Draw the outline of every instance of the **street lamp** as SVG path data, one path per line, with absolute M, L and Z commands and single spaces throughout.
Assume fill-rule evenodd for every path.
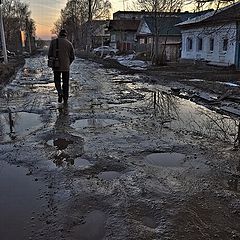
M 1 36 L 2 50 L 4 59 L 4 63 L 6 64 L 8 63 L 7 52 L 5 38 L 4 28 L 2 14 L 2 0 L 0 0 L 0 26 Z

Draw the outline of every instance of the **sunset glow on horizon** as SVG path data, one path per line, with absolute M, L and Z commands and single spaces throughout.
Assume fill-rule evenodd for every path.
M 58 18 L 59 18 L 61 9 L 65 9 L 64 8 L 67 2 L 67 0 L 21 0 L 24 2 L 28 4 L 29 4 L 31 12 L 31 18 L 35 21 L 36 25 L 36 37 L 39 38 L 46 40 L 51 39 L 52 36 L 51 31 L 53 28 L 54 24 Z M 131 8 L 133 0 L 108 0 L 111 2 L 112 6 L 112 13 L 122 10 L 133 10 Z
M 51 39 L 52 33 L 51 35 L 51 30 L 54 26 L 54 22 L 59 18 L 61 9 L 62 9 L 66 6 L 67 0 L 21 0 L 24 2 L 28 4 L 29 4 L 31 12 L 31 18 L 35 20 L 36 26 L 36 32 L 37 38 L 46 39 L 44 40 Z M 112 12 L 117 12 L 115 11 L 123 10 L 123 0 L 109 0 L 112 4 Z M 131 0 L 124 0 L 125 6 Z

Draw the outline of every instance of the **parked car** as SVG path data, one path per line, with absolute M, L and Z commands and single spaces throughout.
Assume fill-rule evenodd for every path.
M 98 55 L 100 56 L 101 54 L 106 55 L 110 55 L 112 56 L 117 54 L 119 50 L 115 48 L 108 46 L 100 46 L 100 47 L 93 49 L 94 54 Z

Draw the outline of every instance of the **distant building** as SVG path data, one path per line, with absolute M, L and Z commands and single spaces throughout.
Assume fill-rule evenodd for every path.
M 136 33 L 139 26 L 140 20 L 135 20 L 123 19 L 121 20 L 110 20 L 109 26 L 110 38 L 110 46 L 117 48 L 122 52 L 126 52 L 132 50 L 135 43 L 136 37 Z
M 109 21 L 110 20 L 92 20 L 91 22 L 87 22 L 83 24 L 80 28 L 79 39 L 79 46 L 81 49 L 94 48 L 98 47 L 102 45 L 109 45 L 110 39 L 110 35 L 108 31 Z
M 180 28 L 175 26 L 178 23 L 205 13 L 210 11 L 205 11 L 197 13 L 182 12 L 178 11 L 172 12 L 156 12 L 158 13 L 143 11 L 118 11 L 113 14 L 113 20 L 110 21 L 109 28 L 111 36 L 110 45 L 118 48 L 122 51 L 134 50 L 138 52 L 144 52 L 148 54 L 152 54 L 154 42 L 158 35 L 159 47 L 159 52 L 163 52 L 167 60 L 172 61 L 176 61 L 180 56 L 181 34 Z
M 149 12 L 142 10 L 144 11 L 118 11 L 114 13 L 113 14 L 113 20 L 119 20 L 126 19 L 131 20 L 129 19 L 136 20 L 140 20 L 144 17 L 153 15 L 151 14 L 153 13 Z
M 179 24 L 176 25 L 181 28 L 182 38 L 182 49 L 181 58 L 191 60 L 200 60 L 207 61 L 209 64 L 225 66 L 235 65 L 239 70 L 240 66 L 240 3 L 236 3 L 231 5 L 215 11 L 212 11 L 201 16 L 190 19 Z
M 179 28 L 174 26 L 182 20 L 178 17 L 159 17 L 155 18 L 151 17 L 144 17 L 141 21 L 136 36 L 138 45 L 137 43 L 136 50 L 139 52 L 143 52 L 151 54 L 153 53 L 154 49 L 153 50 L 154 41 L 156 41 L 156 36 L 158 36 L 159 53 L 163 56 L 165 60 L 170 61 L 175 61 L 179 58 L 180 52 L 181 36 L 181 32 Z

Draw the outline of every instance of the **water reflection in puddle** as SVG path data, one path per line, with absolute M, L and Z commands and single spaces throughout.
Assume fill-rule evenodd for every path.
M 30 239 L 31 232 L 31 228 L 30 221 L 34 220 L 34 223 L 40 230 L 42 223 L 38 220 L 37 215 L 44 210 L 45 206 L 47 206 L 47 201 L 43 198 L 39 197 L 42 191 L 46 188 L 40 181 L 36 181 L 32 176 L 26 176 L 27 172 L 26 169 L 7 164 L 7 163 L 0 161 L 0 187 L 1 191 L 0 198 L 0 211 L 1 215 L 0 220 L 0 233 L 1 239 Z M 40 193 L 40 188 L 42 189 Z
M 138 87 L 141 84 L 136 84 L 131 87 L 145 95 L 145 100 L 138 103 L 141 108 L 145 108 L 146 111 L 151 113 L 147 119 L 146 117 L 146 123 L 150 122 L 149 120 L 155 121 L 159 125 L 159 130 L 161 131 L 163 125 L 169 127 L 178 132 L 183 131 L 190 132 L 196 135 L 202 136 L 206 136 L 212 138 L 218 138 L 219 140 L 228 141 L 232 143 L 234 142 L 237 136 L 239 124 L 239 120 L 229 116 L 218 113 L 216 111 L 210 110 L 203 106 L 201 106 L 189 100 L 183 99 L 173 95 L 163 90 L 151 90 Z
M 63 167 L 67 165 L 73 165 L 74 161 L 73 163 L 73 159 L 70 158 L 70 155 L 61 150 L 59 150 L 54 157 L 54 158 L 53 162 L 55 163 L 57 167 Z
M 85 119 L 77 120 L 75 123 L 71 124 L 71 127 L 76 128 L 87 128 L 85 127 L 99 128 L 108 126 L 120 123 L 119 121 L 112 119 L 101 119 L 91 118 L 89 119 Z
M 118 178 L 122 175 L 118 172 L 114 171 L 104 171 L 106 172 L 102 172 L 98 174 L 98 178 L 102 179 L 103 180 L 113 180 Z
M 84 169 L 88 168 L 92 165 L 88 160 L 81 158 L 76 158 L 74 161 L 74 166 L 78 169 Z
M 82 224 L 75 227 L 74 228 L 71 235 L 72 235 L 73 239 L 90 240 L 100 240 L 104 239 L 105 233 L 106 232 L 105 228 L 106 216 L 103 212 L 99 210 L 96 210 L 91 212 L 84 218 L 83 218 L 80 224 Z
M 42 123 L 41 122 L 40 116 L 37 114 L 25 112 L 18 112 L 14 113 L 8 112 L 10 113 L 1 113 L 0 116 L 0 143 L 1 141 L 5 141 L 14 140 L 17 136 L 21 136 L 24 135 L 30 131 L 36 130 L 37 128 L 41 127 Z
M 146 163 L 150 164 L 151 165 L 166 167 L 180 167 L 184 162 L 185 155 L 184 154 L 176 153 L 155 153 L 148 155 L 145 159 Z
M 73 144 L 73 141 L 60 138 L 58 138 L 56 139 L 47 141 L 47 144 L 51 146 L 55 146 L 58 150 L 63 150 L 67 148 L 69 146 L 67 145 Z
M 236 137 L 237 132 L 238 128 L 237 122 L 228 116 L 216 113 L 194 103 L 185 100 L 178 104 L 179 109 L 178 113 L 178 117 L 171 123 L 173 128 L 178 129 L 182 129 L 201 134 L 202 136 L 206 136 L 214 138 L 218 138 L 225 141 L 229 141 L 233 142 Z

